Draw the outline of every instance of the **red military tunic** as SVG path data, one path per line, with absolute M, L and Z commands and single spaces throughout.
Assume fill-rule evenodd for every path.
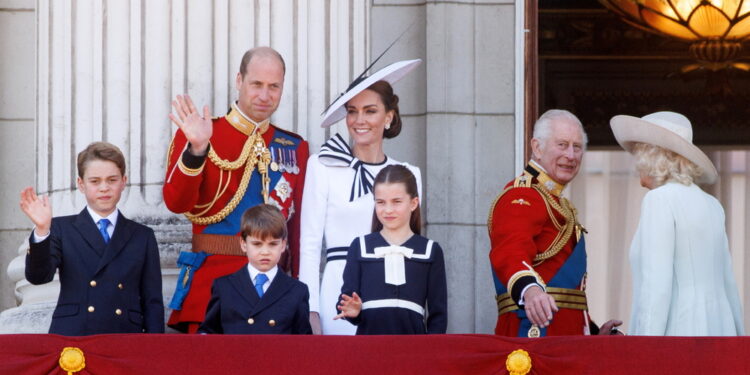
M 299 230 L 301 205 L 306 165 L 309 154 L 308 144 L 300 136 L 269 124 L 266 131 L 260 135 L 254 128 L 265 125 L 252 123 L 234 104 L 227 115 L 213 120 L 213 130 L 208 155 L 204 158 L 192 156 L 186 152 L 188 142 L 181 130 L 177 130 L 170 146 L 163 195 L 165 204 L 170 211 L 185 214 L 193 223 L 193 251 L 211 254 L 195 272 L 180 311 L 175 309 L 167 323 L 175 329 L 193 331 L 203 321 L 212 283 L 215 278 L 235 272 L 248 262 L 247 257 L 239 250 L 241 214 L 248 208 L 264 202 L 278 207 L 288 220 L 289 255 L 278 263 L 282 268 L 296 277 L 299 266 Z M 195 241 L 209 237 L 210 241 Z
M 575 209 L 560 195 L 564 187 L 552 180 L 532 161 L 522 176 L 506 185 L 506 190 L 499 196 L 490 212 L 488 226 L 491 242 L 490 260 L 497 280 L 505 286 L 516 305 L 523 289 L 531 284 L 544 285 L 551 280 L 572 253 L 577 241 L 577 234 L 582 229 L 575 219 Z M 585 310 L 565 308 L 560 308 L 547 328 L 546 335 L 579 335 L 586 333 L 587 319 Z M 521 320 L 513 310 L 499 315 L 495 330 L 495 334 L 509 336 L 526 336 L 525 332 L 519 332 Z M 577 288 L 582 290 L 583 279 Z

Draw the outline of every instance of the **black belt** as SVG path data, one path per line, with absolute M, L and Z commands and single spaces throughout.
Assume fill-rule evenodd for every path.
M 326 260 L 328 261 L 339 260 L 346 260 L 349 247 L 338 247 L 334 248 L 330 248 L 326 250 Z

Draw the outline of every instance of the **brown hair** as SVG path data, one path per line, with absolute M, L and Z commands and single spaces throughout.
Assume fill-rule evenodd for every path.
M 274 49 L 270 47 L 255 47 L 245 52 L 242 58 L 240 68 L 240 73 L 243 79 L 247 71 L 247 65 L 249 64 L 253 57 L 272 56 L 277 58 L 281 64 L 285 74 L 286 69 L 284 60 L 280 53 Z
M 393 117 L 389 129 L 385 129 L 383 134 L 384 138 L 393 138 L 399 135 L 402 127 L 402 123 L 399 111 L 399 97 L 393 93 L 393 87 L 386 81 L 381 81 L 376 82 L 366 89 L 376 92 L 379 96 L 384 105 L 386 112 L 393 111 Z
M 416 179 L 413 173 L 407 167 L 397 164 L 387 166 L 380 171 L 375 178 L 373 185 L 373 191 L 378 184 L 385 183 L 400 183 L 404 185 L 407 193 L 411 198 L 418 198 L 418 189 Z M 421 234 L 421 219 L 420 204 L 416 208 L 411 214 L 409 224 L 412 231 L 417 234 Z M 372 232 L 378 232 L 383 229 L 383 225 L 377 217 L 377 213 L 373 210 Z
M 285 218 L 277 208 L 271 205 L 265 204 L 261 204 L 250 208 L 245 211 L 242 217 L 241 224 L 241 236 L 244 241 L 249 236 L 264 240 L 269 238 L 287 240 L 287 228 Z
M 118 168 L 124 177 L 126 170 L 126 164 L 124 156 L 120 149 L 116 146 L 107 142 L 93 142 L 77 155 L 77 168 L 79 177 L 83 179 L 87 163 L 94 160 L 100 160 L 113 162 Z

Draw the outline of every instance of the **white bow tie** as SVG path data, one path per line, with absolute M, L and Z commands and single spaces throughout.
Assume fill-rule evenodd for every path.
M 404 258 L 411 258 L 413 253 L 413 249 L 401 246 L 392 246 L 379 247 L 375 248 L 374 251 L 375 256 L 379 258 L 384 258 L 385 282 L 396 286 L 405 284 L 405 271 Z

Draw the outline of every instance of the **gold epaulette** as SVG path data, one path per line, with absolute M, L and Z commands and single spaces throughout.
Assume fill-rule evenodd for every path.
M 492 226 L 492 218 L 495 207 L 503 195 L 513 188 L 520 187 L 532 187 L 532 182 L 533 178 L 528 172 L 524 171 L 523 173 L 514 180 L 513 186 L 509 186 L 506 188 L 495 198 L 490 206 L 487 221 L 488 232 L 491 238 Z
M 517 177 L 514 181 L 513 187 L 531 187 L 533 178 L 531 175 L 526 172 L 524 172 L 524 173 Z

